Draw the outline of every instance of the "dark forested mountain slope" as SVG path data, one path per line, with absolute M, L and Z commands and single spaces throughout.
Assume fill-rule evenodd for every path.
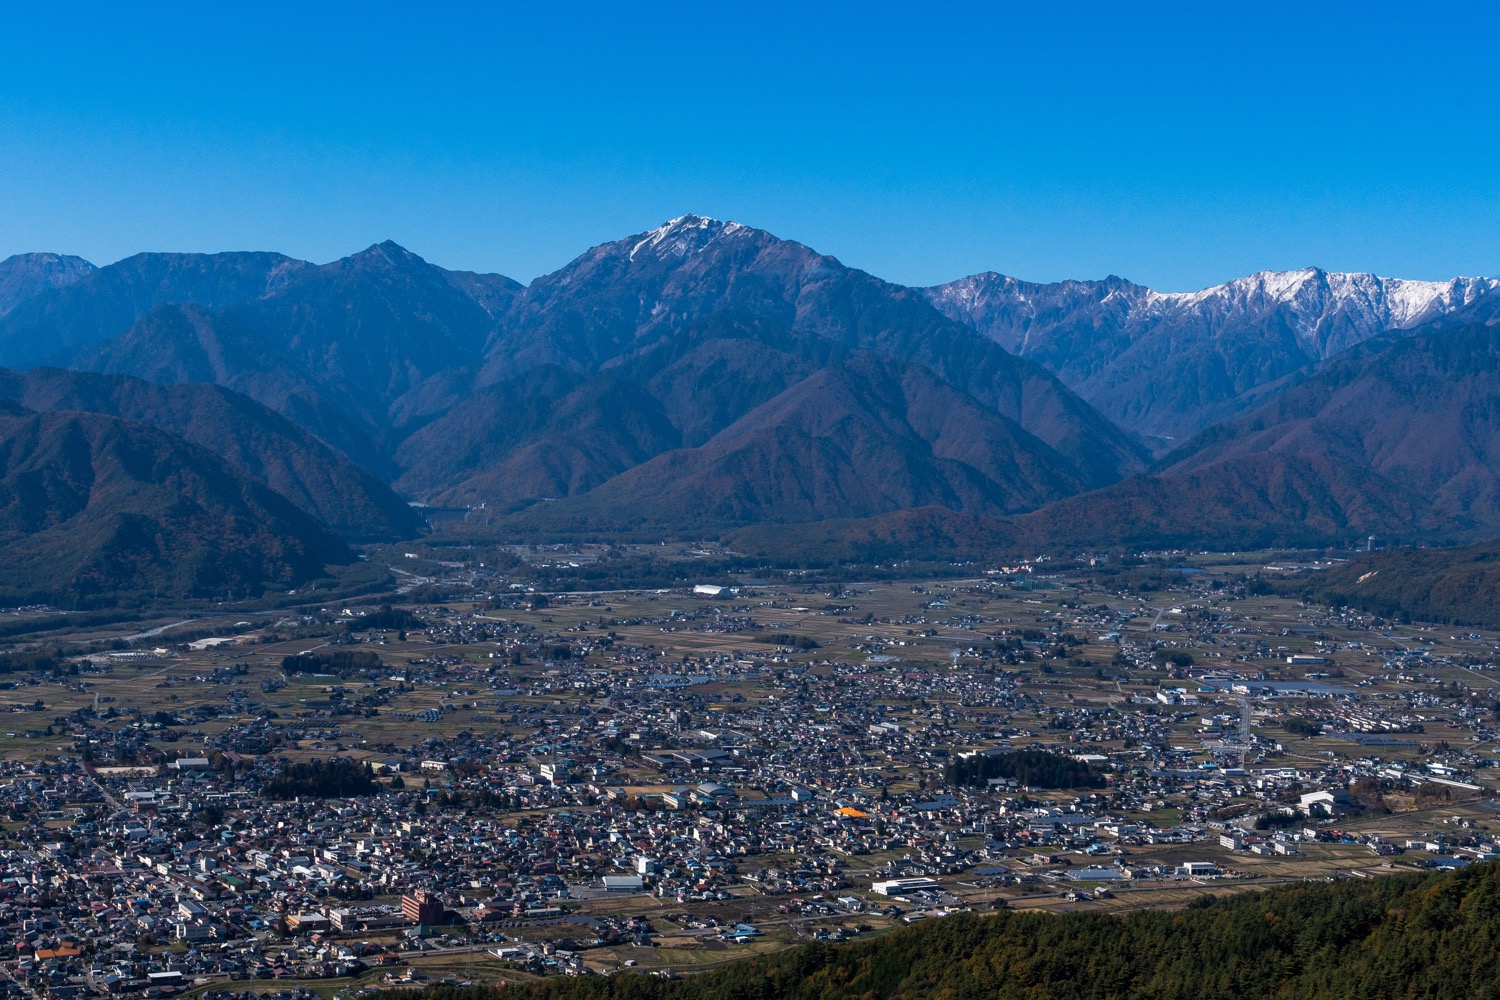
M 1415 526 L 1432 531 L 1500 530 L 1500 327 L 1472 325 L 1397 341 L 1384 350 L 1359 350 L 1253 411 L 1203 436 L 1164 460 L 1166 474 L 1175 475 L 1228 466 L 1254 456 L 1282 455 L 1323 462 L 1354 475 L 1374 476 L 1423 500 L 1425 510 Z
M 1068 499 L 1015 522 L 1031 538 L 1076 544 L 1255 546 L 1269 544 L 1351 543 L 1369 534 L 1440 541 L 1500 533 L 1500 327 L 1471 325 L 1410 338 L 1379 338 L 1354 349 L 1312 377 L 1232 421 L 1206 432 L 1166 457 L 1151 472 L 1092 493 Z
M 681 443 L 681 437 L 658 400 L 637 383 L 608 374 L 586 379 L 550 366 L 480 390 L 442 417 L 420 429 L 403 443 L 396 457 L 408 470 L 397 485 L 441 505 L 483 506 L 490 517 L 500 515 L 535 503 L 579 494 Z
M 1254 547 L 1361 543 L 1372 533 L 1383 540 L 1456 541 L 1500 533 L 1500 325 L 1473 324 L 1416 336 L 1389 336 L 1368 341 L 1252 411 L 1200 435 L 1147 471 L 1105 488 L 1058 500 L 1029 513 L 965 530 L 979 553 L 1067 550 L 1082 547 Z M 911 523 L 885 517 L 827 523 L 817 531 L 786 534 L 830 554 L 843 542 L 853 553 L 909 532 Z M 734 536 L 747 550 L 790 554 L 789 543 L 754 531 Z
M 1398 549 L 1368 553 L 1327 570 L 1286 581 L 1284 589 L 1334 607 L 1350 606 L 1387 617 L 1457 625 L 1500 627 L 1500 542 L 1492 541 L 1455 549 Z
M 65 604 L 139 593 L 178 597 L 250 596 L 270 587 L 294 586 L 323 574 L 326 565 L 354 559 L 345 544 L 308 514 L 210 452 L 144 425 L 101 414 L 72 412 L 34 413 L 8 401 L 0 401 L 0 557 L 8 569 L 0 586 L 0 601 L 49 600 Z
M 592 376 L 547 365 L 481 389 L 405 441 L 396 457 L 408 471 L 397 486 L 438 502 L 485 506 L 491 516 L 544 499 L 556 499 L 581 493 L 663 452 L 679 447 L 700 445 L 748 411 L 780 394 L 841 352 L 834 347 L 815 359 L 788 353 L 774 325 L 723 314 L 636 353 Z
M 1422 520 L 1424 500 L 1378 477 L 1310 461 L 1272 455 L 1176 476 L 1143 473 L 1104 489 L 1066 498 L 1018 516 L 963 515 L 931 508 L 794 526 L 759 525 L 730 532 L 725 540 L 737 551 L 791 561 L 886 561 L 902 557 L 990 561 L 1026 554 L 1097 549 L 1223 548 L 1246 549 L 1283 546 L 1347 545 L 1364 539 L 1370 524 L 1410 526 Z
M 698 447 L 670 451 L 617 476 L 582 497 L 534 508 L 513 524 L 569 530 L 633 530 L 700 531 L 767 522 L 784 523 L 874 515 L 923 505 L 994 514 L 1029 510 L 1082 488 L 1076 467 L 1018 425 L 958 391 L 923 367 L 866 355 L 821 368 L 750 411 Z
M 134 378 L 43 368 L 24 373 L 0 371 L 0 396 L 35 411 L 83 411 L 113 415 L 155 427 L 215 453 L 234 467 L 281 494 L 346 538 L 364 541 L 412 537 L 422 529 L 421 518 L 385 485 L 295 424 L 248 398 L 221 387 L 199 383 L 164 386 Z
M 886 564 L 906 560 L 968 563 L 997 561 L 1011 556 L 1037 552 L 1010 519 L 960 513 L 940 507 L 922 507 L 863 518 L 836 518 L 796 525 L 760 524 L 725 533 L 724 542 L 732 551 L 786 565 Z
M 1411 535 L 1444 529 L 1427 518 L 1424 498 L 1366 469 L 1320 458 L 1258 453 L 1241 460 L 1203 468 L 1134 476 L 1111 487 L 1067 499 L 1013 520 L 1013 528 L 1034 547 L 1048 551 L 1075 547 L 1176 548 L 1181 547 L 1246 549 L 1279 546 L 1349 545 L 1373 531 Z

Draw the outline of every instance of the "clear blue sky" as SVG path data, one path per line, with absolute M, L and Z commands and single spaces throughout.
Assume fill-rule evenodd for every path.
M 0 10 L 0 254 L 48 248 L 107 262 L 141 250 L 275 249 L 322 262 L 390 237 L 444 267 L 497 270 L 527 282 L 590 247 L 691 211 L 759 226 L 901 283 L 933 283 L 989 268 L 1036 280 L 1120 274 L 1165 290 L 1193 289 L 1258 269 L 1316 265 L 1420 278 L 1500 273 L 1500 147 L 1493 5 L 1257 4 L 628 3 L 588 4 L 37 3 L 9 0 Z

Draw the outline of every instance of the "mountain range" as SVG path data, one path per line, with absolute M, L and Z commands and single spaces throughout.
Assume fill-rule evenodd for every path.
M 1500 532 L 1500 491 L 1493 469 L 1498 282 L 1478 277 L 1431 283 L 1320 271 L 1264 272 L 1195 293 L 1159 293 L 1117 278 L 1040 285 L 987 273 L 925 290 L 891 284 L 797 243 L 737 223 L 687 216 L 591 250 L 526 287 L 504 276 L 447 271 L 388 241 L 322 266 L 273 253 L 142 254 L 102 267 L 54 254 L 25 254 L 0 262 L 0 364 L 0 395 L 22 409 L 10 418 L 114 420 L 169 439 L 181 461 L 206 462 L 272 492 L 326 534 L 354 542 L 409 537 L 423 529 L 407 501 L 471 509 L 458 530 L 496 537 L 722 537 L 754 551 L 838 553 L 1169 544 L 1323 543 L 1366 534 L 1439 540 Z M 335 552 L 300 526 L 306 552 Z
M 1192 293 L 1161 293 L 1119 278 L 1038 284 L 987 272 L 922 291 L 943 313 L 984 333 L 1012 352 L 1041 363 L 1112 420 L 1139 434 L 1178 442 L 1252 405 L 1268 387 L 1387 331 L 1412 329 L 1455 313 L 1500 286 L 1493 278 L 1459 278 L 1442 282 L 1403 280 L 1306 268 L 1298 271 L 1262 272 Z

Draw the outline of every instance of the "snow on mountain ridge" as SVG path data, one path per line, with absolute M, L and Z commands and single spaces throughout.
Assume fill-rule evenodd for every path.
M 1366 273 L 1327 272 L 1315 267 L 1289 271 L 1264 271 L 1192 293 L 1148 293 L 1148 300 L 1160 304 L 1154 315 L 1199 314 L 1213 326 L 1231 316 L 1248 323 L 1271 321 L 1279 311 L 1295 336 L 1315 354 L 1322 357 L 1389 329 L 1403 329 L 1452 311 L 1500 285 L 1495 279 L 1462 277 L 1441 281 L 1386 278 Z
M 989 272 L 921 291 L 939 311 L 996 341 L 1006 349 L 1042 364 L 1111 418 L 1137 432 L 1171 438 L 1192 434 L 1230 414 L 1254 391 L 1390 331 L 1416 330 L 1465 308 L 1484 296 L 1500 296 L 1500 279 L 1467 277 L 1441 281 L 1422 281 L 1308 268 L 1289 271 L 1264 271 L 1193 292 L 1163 293 L 1117 278 L 1038 285 Z
M 634 260 L 638 252 L 644 249 L 655 249 L 658 254 L 672 253 L 680 257 L 700 252 L 716 239 L 731 235 L 745 227 L 736 222 L 725 222 L 707 217 L 689 214 L 672 219 L 648 233 L 631 247 L 627 258 Z
M 1257 293 L 1274 302 L 1294 301 L 1312 281 L 1324 285 L 1333 301 L 1347 302 L 1353 299 L 1380 299 L 1395 318 L 1403 322 L 1415 320 L 1436 301 L 1462 306 L 1478 294 L 1500 286 L 1496 278 L 1458 277 L 1445 282 L 1383 277 L 1363 272 L 1331 272 L 1309 267 L 1290 271 L 1263 271 L 1194 292 L 1176 293 L 1149 292 L 1151 297 L 1181 305 L 1190 305 L 1213 299 L 1246 299 Z M 1463 295 L 1462 301 L 1454 301 L 1455 292 Z
M 1320 355 L 1389 329 L 1404 329 L 1455 310 L 1500 287 L 1500 279 L 1461 276 L 1444 282 L 1391 278 L 1365 273 L 1330 272 L 1311 267 L 1287 271 L 1262 271 L 1193 292 L 1160 292 L 1116 278 L 1091 281 L 1071 280 L 1047 284 L 1034 283 L 988 271 L 924 290 L 931 301 L 950 315 L 980 324 L 1014 351 L 1029 346 L 1031 327 L 1041 317 L 1103 309 L 1112 315 L 1097 318 L 1101 333 L 1110 326 L 1132 338 L 1165 322 L 1201 322 L 1212 332 L 1270 321 L 1279 311 L 1297 338 Z M 1329 327 L 1336 322 L 1339 327 L 1353 327 L 1330 337 Z

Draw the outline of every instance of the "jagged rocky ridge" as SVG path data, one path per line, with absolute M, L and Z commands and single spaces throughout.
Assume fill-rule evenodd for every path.
M 1042 364 L 1110 418 L 1139 433 L 1179 441 L 1254 404 L 1261 390 L 1385 332 L 1417 328 L 1459 311 L 1500 286 L 1492 278 L 1458 278 L 1443 282 L 1403 280 L 1309 269 L 1259 273 L 1192 293 L 1161 293 L 1119 278 L 1039 284 L 987 272 L 922 291 L 939 310 L 991 337 L 1012 352 Z

